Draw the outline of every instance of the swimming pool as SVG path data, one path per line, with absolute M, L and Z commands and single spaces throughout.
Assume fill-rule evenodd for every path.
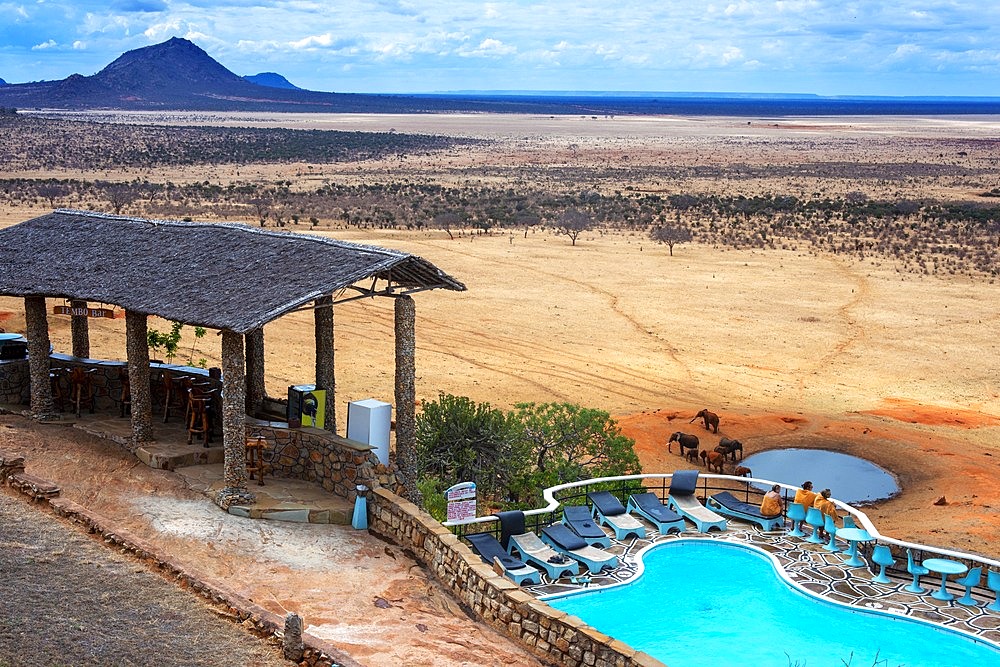
M 576 616 L 593 627 L 655 657 L 671 667 L 742 667 L 747 665 L 833 667 L 854 666 L 919 667 L 1000 666 L 1000 650 L 961 634 L 903 617 L 859 611 L 803 593 L 780 577 L 769 555 L 751 548 L 717 541 L 687 539 L 658 546 L 645 553 L 643 576 L 628 585 L 547 600 L 549 605 Z

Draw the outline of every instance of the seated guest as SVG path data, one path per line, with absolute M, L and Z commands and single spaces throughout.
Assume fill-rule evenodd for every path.
M 805 481 L 797 491 L 793 502 L 802 504 L 805 509 L 812 508 L 818 495 L 812 491 L 813 485 L 811 481 Z
M 830 499 L 831 493 L 831 489 L 824 489 L 816 496 L 813 507 L 820 510 L 821 514 L 828 515 L 833 519 L 834 525 L 839 517 L 836 506 Z M 819 529 L 821 538 L 826 539 L 826 530 L 822 527 Z
M 773 517 L 782 514 L 782 507 L 780 491 L 780 484 L 774 484 L 768 492 L 764 496 L 760 508 L 761 514 L 766 517 Z

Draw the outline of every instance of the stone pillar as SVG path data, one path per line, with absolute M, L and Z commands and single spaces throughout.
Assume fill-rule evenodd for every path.
M 131 406 L 131 419 L 132 431 L 131 446 L 133 450 L 141 443 L 154 440 L 152 416 L 152 408 L 147 314 L 126 310 L 126 347 Z
M 299 615 L 292 612 L 288 612 L 285 618 L 284 631 L 282 640 L 283 652 L 285 659 L 295 662 L 301 661 L 304 654 L 304 643 L 302 638 L 303 628 L 303 620 Z
M 232 504 L 252 504 L 256 498 L 247 489 L 248 475 L 246 465 L 245 391 L 246 386 L 243 336 L 228 330 L 222 330 L 222 377 L 223 381 L 222 404 L 223 443 L 224 449 L 224 487 L 216 497 L 216 502 L 227 511 Z
M 29 371 L 30 375 L 30 409 L 34 418 L 39 420 L 57 418 L 52 393 L 52 384 L 50 378 L 50 341 L 47 321 L 46 302 L 45 297 L 24 297 L 26 328 L 26 336 L 28 340 Z
M 334 346 L 334 324 L 333 301 L 332 296 L 320 297 L 315 301 L 314 316 L 315 326 L 316 366 L 315 381 L 318 389 L 326 389 L 325 418 L 325 430 L 336 433 L 336 412 Z
M 89 319 L 87 314 L 80 315 L 74 314 L 71 317 L 72 355 L 79 358 L 90 358 L 89 327 Z M 71 303 L 71 308 L 76 309 L 88 309 L 88 302 L 81 300 L 73 300 Z
M 264 342 L 264 331 L 263 327 L 249 332 L 245 335 L 246 351 L 246 413 L 252 415 L 259 411 L 266 395 L 265 381 Z
M 396 420 L 395 440 L 396 446 L 396 463 L 400 479 L 409 500 L 418 505 L 422 504 L 417 486 L 416 438 L 415 415 L 415 305 L 412 297 L 403 295 L 395 298 L 395 386 Z

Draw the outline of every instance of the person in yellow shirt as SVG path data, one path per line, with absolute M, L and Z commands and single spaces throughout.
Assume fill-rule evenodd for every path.
M 813 485 L 811 481 L 805 481 L 797 491 L 793 502 L 802 504 L 806 510 L 813 507 L 818 494 L 812 491 Z
M 774 517 L 782 514 L 782 507 L 780 491 L 780 484 L 774 484 L 770 490 L 764 496 L 760 508 L 761 514 L 766 517 Z

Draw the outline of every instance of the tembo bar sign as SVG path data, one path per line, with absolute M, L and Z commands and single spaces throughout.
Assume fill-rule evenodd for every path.
M 115 319 L 115 310 L 107 308 L 99 308 L 77 307 L 61 305 L 57 305 L 53 307 L 53 314 L 63 315 L 82 316 L 94 318 L 106 318 Z

